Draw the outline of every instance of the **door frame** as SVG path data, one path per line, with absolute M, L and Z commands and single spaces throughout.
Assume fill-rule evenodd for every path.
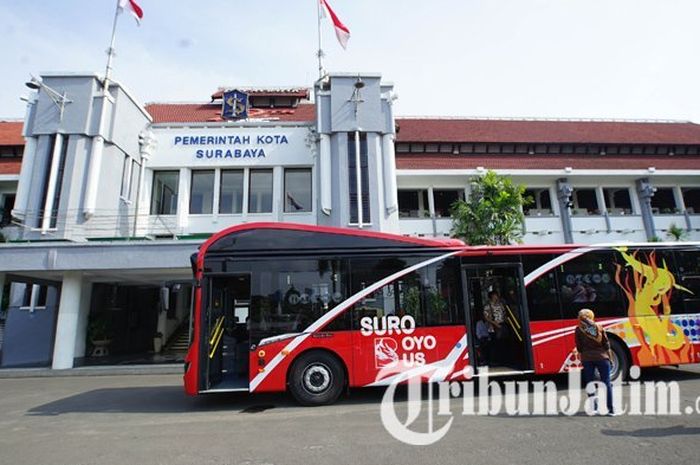
M 470 300 L 470 289 L 468 277 L 468 271 L 498 268 L 503 269 L 514 269 L 517 274 L 517 278 L 519 286 L 520 314 L 525 355 L 527 365 L 523 371 L 532 371 L 534 363 L 529 321 L 529 311 L 527 303 L 527 297 L 524 280 L 524 274 L 523 267 L 521 262 L 497 262 L 495 263 L 469 264 L 461 264 L 461 271 L 463 302 L 465 314 L 465 328 L 467 335 L 467 341 L 470 358 L 470 364 L 476 373 L 477 362 L 474 341 L 475 328 L 472 319 L 472 303 Z
M 252 294 L 252 272 L 246 271 L 241 272 L 220 272 L 210 273 L 203 277 L 200 284 L 203 296 L 200 315 L 201 331 L 200 359 L 204 384 L 204 390 L 199 392 L 211 392 L 248 391 L 251 377 L 251 368 L 249 365 L 246 375 L 248 386 L 244 388 L 233 388 L 217 389 L 210 384 L 211 378 L 209 352 L 209 322 L 211 314 L 212 296 L 214 288 L 214 281 L 232 279 L 239 276 L 248 276 L 250 289 Z M 246 345 L 248 349 L 248 359 L 250 350 L 250 332 Z M 235 313 L 235 303 L 236 299 L 231 300 L 232 309 Z M 250 315 L 250 304 L 249 307 L 249 317 Z

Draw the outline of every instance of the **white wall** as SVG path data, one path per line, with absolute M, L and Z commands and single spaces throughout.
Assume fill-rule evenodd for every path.
M 574 188 L 589 188 L 596 189 L 600 201 L 603 188 L 629 188 L 633 214 L 621 215 L 609 214 L 607 222 L 604 215 L 572 216 L 572 230 L 575 243 L 587 244 L 605 242 L 645 242 L 646 238 L 634 182 L 641 176 L 635 173 L 625 174 L 607 174 L 602 171 L 598 174 L 570 175 L 566 176 Z M 541 174 L 533 170 L 532 175 L 520 174 L 511 176 L 514 182 L 532 188 L 549 188 L 553 212 L 553 216 L 527 216 L 525 222 L 525 232 L 523 240 L 527 244 L 555 244 L 564 242 L 563 229 L 556 194 L 556 180 L 564 175 Z M 456 172 L 452 173 L 442 170 L 432 175 L 403 169 L 399 174 L 397 182 L 399 189 L 445 189 L 464 188 L 468 194 L 468 181 L 475 173 Z M 434 235 L 439 237 L 449 235 L 451 221 L 444 219 L 437 219 L 434 226 L 431 218 L 403 218 L 399 220 L 401 234 L 406 235 L 430 237 Z M 686 217 L 682 213 L 672 215 L 655 215 L 654 219 L 658 238 L 668 241 L 667 231 L 672 223 L 686 229 L 687 240 L 700 240 L 700 214 L 689 215 L 691 229 L 687 230 Z M 683 175 L 655 174 L 652 179 L 653 185 L 691 187 L 700 186 L 700 178 Z

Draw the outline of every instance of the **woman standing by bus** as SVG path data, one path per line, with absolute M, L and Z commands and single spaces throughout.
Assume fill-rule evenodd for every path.
M 592 310 L 588 309 L 583 309 L 578 312 L 579 324 L 575 331 L 575 337 L 576 347 L 583 365 L 583 383 L 589 396 L 594 394 L 588 391 L 588 384 L 594 380 L 596 370 L 597 370 L 601 381 L 606 387 L 607 411 L 607 415 L 614 416 L 613 401 L 613 393 L 610 378 L 610 344 L 607 335 L 601 326 L 594 322 L 594 314 Z

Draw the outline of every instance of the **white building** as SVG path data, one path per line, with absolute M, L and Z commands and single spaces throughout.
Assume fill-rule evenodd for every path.
M 469 179 L 492 168 L 527 186 L 536 203 L 526 211 L 525 243 L 638 241 L 666 237 L 671 224 L 683 229 L 690 240 L 700 238 L 700 125 L 683 122 L 564 121 L 395 118 L 392 108 L 393 87 L 376 74 L 332 74 L 313 88 L 216 90 L 207 102 L 141 104 L 122 86 L 112 81 L 106 93 L 99 78 L 91 74 L 44 74 L 42 86 L 30 101 L 24 125 L 25 143 L 20 172 L 0 163 L 12 178 L 0 185 L 9 197 L 18 178 L 12 225 L 3 229 L 11 242 L 0 246 L 0 280 L 10 301 L 2 313 L 5 328 L 0 366 L 48 365 L 68 369 L 76 364 L 178 360 L 176 340 L 186 333 L 191 290 L 189 258 L 206 237 L 226 227 L 244 222 L 279 221 L 361 228 L 419 236 L 445 236 L 450 233 L 449 204 L 469 193 Z M 224 119 L 222 107 L 235 108 L 237 98 L 248 98 L 248 114 Z M 70 103 L 55 98 L 64 94 Z
M 398 134 L 396 150 L 401 232 L 405 234 L 448 235 L 451 225 L 447 212 L 451 199 L 468 193 L 468 179 L 489 169 L 511 176 L 515 182 L 525 185 L 535 202 L 526 209 L 524 242 L 530 244 L 615 242 L 622 241 L 669 240 L 668 229 L 673 225 L 683 230 L 687 239 L 700 240 L 700 125 L 687 122 L 576 120 L 526 120 L 397 118 Z

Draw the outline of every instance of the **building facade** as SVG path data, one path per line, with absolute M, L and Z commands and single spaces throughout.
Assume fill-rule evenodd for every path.
M 24 147 L 24 139 L 22 135 L 23 120 L 10 120 L 8 121 L 0 121 L 0 230 L 11 225 L 11 211 L 14 205 L 21 164 L 21 159 Z
M 5 296 L 1 313 L 4 330 L 0 366 L 51 366 L 60 370 L 80 364 L 131 363 L 178 360 L 187 334 L 191 287 L 189 258 L 206 237 L 229 226 L 247 222 L 290 222 L 367 229 L 430 238 L 450 235 L 449 207 L 456 199 L 468 196 L 470 179 L 493 169 L 526 186 L 533 202 L 525 211 L 525 243 L 587 243 L 668 239 L 670 230 L 692 240 L 700 239 L 700 125 L 684 122 L 499 120 L 395 117 L 393 87 L 376 74 L 337 73 L 318 81 L 314 88 L 248 89 L 219 88 L 205 102 L 140 104 L 119 82 L 104 83 L 93 74 L 46 74 L 30 100 L 21 135 L 15 122 L 12 156 L 0 159 L 0 195 L 12 209 L 2 230 L 10 242 L 0 245 L 0 280 Z M 24 138 L 21 167 L 17 154 Z
M 670 240 L 669 230 L 682 231 L 685 239 L 700 240 L 700 185 L 699 125 L 687 122 L 631 121 L 446 119 L 405 118 L 397 120 L 398 134 L 396 150 L 401 232 L 405 234 L 446 235 L 450 232 L 449 206 L 453 199 L 468 194 L 469 179 L 490 169 L 509 176 L 516 182 L 527 186 L 527 194 L 533 201 L 525 210 L 524 242 L 530 244 L 619 242 L 625 241 Z

